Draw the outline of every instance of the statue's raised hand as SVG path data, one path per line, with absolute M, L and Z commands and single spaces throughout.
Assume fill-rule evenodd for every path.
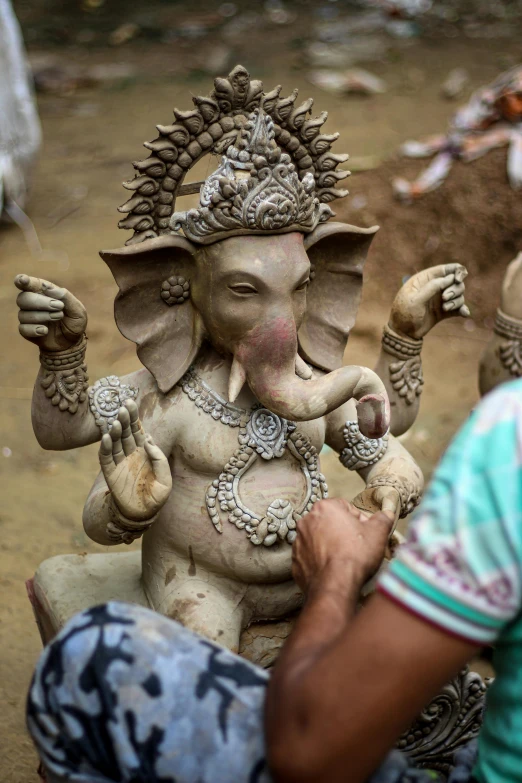
M 504 314 L 517 319 L 522 320 L 522 251 L 515 258 L 508 266 L 505 274 L 502 286 L 500 308 Z
M 103 435 L 99 452 L 101 468 L 115 504 L 124 516 L 134 521 L 146 521 L 155 515 L 167 501 L 172 488 L 172 480 L 169 462 L 159 447 L 154 444 L 151 437 L 145 434 L 139 419 L 138 409 L 134 401 L 127 400 L 124 407 L 120 408 L 118 418 L 113 424 L 109 433 Z
M 410 338 L 419 339 L 424 337 L 440 320 L 459 315 L 466 318 L 471 314 L 464 300 L 465 287 L 464 281 L 468 273 L 465 267 L 457 263 L 453 263 L 429 268 L 414 275 L 401 287 L 393 303 L 389 323 L 390 327 L 396 332 Z
M 22 274 L 16 276 L 14 284 L 22 292 L 17 296 L 19 331 L 23 337 L 39 346 L 41 350 L 48 352 L 65 350 L 80 340 L 85 331 L 87 323 L 87 314 L 84 305 L 66 289 L 59 287 L 48 281 L 38 278 Z

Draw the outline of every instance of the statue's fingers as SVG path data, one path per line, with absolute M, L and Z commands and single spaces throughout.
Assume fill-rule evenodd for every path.
M 446 265 L 443 264 L 430 267 L 423 271 L 428 275 L 428 277 L 431 279 L 444 277 L 453 272 L 453 270 L 448 268 L 456 265 Z
M 20 290 L 30 293 L 39 294 L 47 298 L 62 302 L 65 319 L 62 329 L 67 332 L 74 338 L 84 332 L 87 319 L 85 308 L 79 300 L 65 288 L 59 287 L 52 283 L 46 280 L 22 274 L 15 278 L 15 284 Z
M 468 276 L 468 271 L 466 267 L 461 264 L 457 262 L 454 262 L 449 264 L 443 265 L 444 275 L 445 276 L 452 274 L 454 275 L 457 282 L 462 282 Z
M 450 313 L 455 314 L 455 312 L 460 310 L 460 309 L 465 303 L 464 295 L 457 298 L 443 303 L 442 308 L 445 313 Z
M 100 464 L 103 470 L 104 475 L 108 476 L 114 471 L 115 465 L 113 458 L 113 443 L 111 437 L 107 432 L 102 437 L 98 455 Z
M 129 413 L 131 430 L 133 434 L 135 442 L 138 447 L 143 447 L 145 442 L 146 436 L 143 430 L 139 416 L 138 407 L 134 400 L 125 400 L 125 406 Z
M 117 419 L 113 424 L 110 431 L 110 435 L 112 443 L 112 454 L 113 460 L 116 465 L 120 464 L 125 458 L 125 454 L 123 450 L 121 437 L 122 433 L 122 428 L 120 423 Z
M 384 486 L 376 489 L 374 493 L 374 500 L 380 507 L 381 511 L 389 513 L 397 520 L 401 509 L 401 505 L 399 492 L 393 487 L 388 487 Z
M 457 264 L 457 268 L 455 271 L 455 278 L 456 282 L 461 283 L 465 280 L 468 275 L 468 271 L 467 268 L 460 264 Z
M 459 315 L 462 317 L 466 318 L 470 317 L 471 313 L 469 307 L 465 304 L 463 304 L 459 309 Z
M 460 266 L 462 266 L 457 262 L 453 262 L 448 264 L 442 265 L 442 269 L 444 270 L 443 275 L 444 276 L 446 276 L 450 274 L 455 274 Z
M 18 307 L 23 310 L 56 311 L 61 311 L 65 308 L 63 302 L 57 299 L 53 299 L 41 294 L 29 292 L 23 292 L 18 295 L 16 302 Z
M 59 311 L 40 311 L 18 310 L 18 319 L 21 324 L 40 324 L 55 321 L 60 321 L 63 317 L 63 312 Z
M 465 284 L 461 282 L 462 283 L 456 283 L 445 290 L 442 294 L 442 300 L 446 301 L 457 298 L 459 296 L 463 295 L 465 290 Z
M 419 292 L 420 300 L 424 302 L 427 302 L 450 286 L 456 281 L 453 273 L 445 275 L 444 277 L 436 277 L 428 282 L 425 286 L 423 286 Z
M 65 312 L 68 317 L 74 321 L 76 319 L 83 322 L 85 318 L 85 308 L 81 302 L 69 291 L 67 289 L 63 289 L 64 293 L 62 300 L 64 302 Z
M 118 414 L 118 419 L 122 428 L 122 433 L 121 438 L 123 450 L 126 456 L 132 453 L 136 450 L 136 443 L 131 428 L 129 411 L 124 407 L 120 407 Z
M 19 324 L 19 334 L 26 339 L 31 340 L 37 338 L 46 336 L 48 333 L 48 328 L 43 325 L 33 325 Z
M 49 281 L 39 278 L 23 274 L 15 276 L 14 285 L 22 291 L 42 294 L 50 298 L 63 299 L 66 289 L 60 287 Z
M 172 481 L 169 463 L 162 450 L 156 445 L 154 443 L 151 436 L 147 436 L 144 445 L 145 450 L 151 461 L 154 474 L 158 482 L 165 486 L 170 486 Z
M 136 403 L 133 399 L 127 399 L 124 404 L 125 408 L 127 409 L 129 413 L 130 421 L 131 425 L 134 424 L 139 423 L 139 414 L 138 407 Z

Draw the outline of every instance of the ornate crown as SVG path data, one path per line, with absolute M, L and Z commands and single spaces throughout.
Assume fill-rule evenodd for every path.
M 169 126 L 158 125 L 159 137 L 145 146 L 153 153 L 148 159 L 133 163 L 139 174 L 123 186 L 135 193 L 118 211 L 128 213 L 118 227 L 135 230 L 127 245 L 164 234 L 182 231 L 192 241 L 203 244 L 238 233 L 310 231 L 334 214 L 325 203 L 348 194 L 346 190 L 336 189 L 337 181 L 347 177 L 350 173 L 335 168 L 349 156 L 330 153 L 331 146 L 340 134 L 322 135 L 321 128 L 328 116 L 325 111 L 317 118 L 308 117 L 313 101 L 309 99 L 296 108 L 297 89 L 287 98 L 280 98 L 280 85 L 265 95 L 261 81 L 251 81 L 248 72 L 241 66 L 236 66 L 227 79 L 215 79 L 215 90 L 207 97 L 194 97 L 195 110 L 184 112 L 174 109 L 176 124 Z M 220 167 L 204 182 L 183 184 L 186 173 L 206 153 L 222 154 Z M 200 207 L 186 212 L 174 212 L 176 197 L 200 192 Z
M 251 114 L 243 129 L 239 131 L 234 143 L 230 145 L 217 170 L 206 180 L 201 188 L 199 209 L 174 213 L 170 221 L 170 227 L 175 231 L 182 231 L 189 240 L 205 244 L 219 238 L 224 234 L 297 231 L 310 232 L 321 222 L 325 221 L 334 214 L 328 206 L 320 203 L 315 193 L 315 179 L 310 171 L 300 180 L 289 155 L 285 153 L 274 143 L 274 122 L 260 107 Z

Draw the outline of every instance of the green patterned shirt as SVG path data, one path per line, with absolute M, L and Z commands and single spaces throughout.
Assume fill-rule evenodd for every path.
M 452 443 L 436 471 L 424 498 L 411 523 L 407 541 L 380 580 L 379 589 L 395 601 L 441 629 L 478 645 L 495 644 L 494 663 L 496 678 L 488 692 L 486 713 L 479 741 L 479 758 L 474 774 L 480 783 L 520 783 L 522 779 L 522 378 L 504 385 L 487 396 L 476 409 Z

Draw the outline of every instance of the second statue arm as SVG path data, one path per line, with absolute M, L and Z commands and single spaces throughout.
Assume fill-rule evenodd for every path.
M 502 285 L 500 305 L 496 312 L 494 328 L 489 341 L 480 360 L 479 375 L 479 387 L 481 395 L 486 394 L 499 384 L 522 376 L 522 253 L 518 253 L 514 260 L 508 265 Z
M 100 440 L 100 431 L 89 408 L 87 367 L 85 363 L 87 315 L 84 305 L 66 289 L 42 279 L 21 274 L 15 278 L 15 285 L 20 291 L 17 298 L 19 331 L 24 338 L 38 347 L 40 352 L 40 366 L 33 392 L 32 405 L 32 419 L 34 432 L 39 443 L 45 449 L 63 450 L 85 445 Z
M 375 370 L 385 385 L 390 400 L 391 418 L 390 432 L 396 436 L 405 432 L 414 422 L 418 412 L 423 383 L 421 354 L 424 336 L 441 320 L 458 315 L 466 317 L 470 314 L 464 299 L 466 269 L 459 264 L 449 264 L 429 268 L 410 277 L 399 291 L 393 303 L 388 323 L 384 328 L 380 357 Z

